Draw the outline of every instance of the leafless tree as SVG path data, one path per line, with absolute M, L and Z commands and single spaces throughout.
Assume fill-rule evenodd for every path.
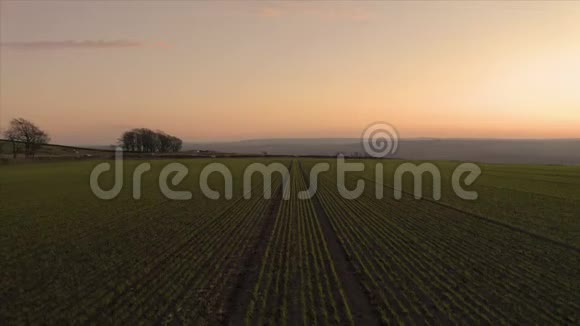
M 172 136 L 162 131 L 155 131 L 145 128 L 137 128 L 124 132 L 119 139 L 120 144 L 126 151 L 151 152 L 177 152 L 181 150 L 182 142 L 179 138 Z
M 46 132 L 42 130 L 33 123 L 22 118 L 18 118 L 12 120 L 8 129 L 4 133 L 5 137 L 12 142 L 13 148 L 13 157 L 16 157 L 18 147 L 18 143 L 23 143 L 25 147 L 24 153 L 26 157 L 33 157 L 35 153 L 41 145 L 49 142 L 50 138 Z

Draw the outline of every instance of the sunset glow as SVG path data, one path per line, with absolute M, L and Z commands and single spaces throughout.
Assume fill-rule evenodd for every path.
M 0 54 L 0 127 L 5 127 L 11 118 L 22 117 L 35 121 L 50 133 L 54 143 L 77 144 L 112 144 L 123 130 L 140 126 L 169 131 L 187 141 L 288 137 L 358 137 L 365 125 L 380 119 L 396 126 L 403 137 L 568 138 L 580 138 L 580 3 L 574 2 L 410 2 L 219 2 L 135 2 L 3 1 L 0 5 Z

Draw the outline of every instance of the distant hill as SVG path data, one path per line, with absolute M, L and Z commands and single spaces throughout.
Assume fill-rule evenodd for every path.
M 399 150 L 392 158 L 416 160 L 452 160 L 494 163 L 534 164 L 554 164 L 575 165 L 580 164 L 580 139 L 536 139 L 532 140 L 490 139 L 446 139 L 421 138 L 399 140 Z M 222 152 L 229 152 L 245 154 L 261 154 L 265 152 L 271 155 L 335 155 L 339 152 L 349 156 L 356 153 L 363 154 L 364 150 L 359 139 L 354 138 L 292 139 L 260 139 L 226 142 L 184 143 L 184 149 L 212 150 Z
M 580 139 L 520 140 L 480 139 L 436 139 L 423 138 L 400 140 L 397 153 L 389 157 L 394 158 L 413 160 L 451 160 L 490 163 L 580 165 Z M 364 156 L 364 151 L 359 139 L 353 138 L 317 138 L 300 139 L 285 138 L 287 139 L 256 139 L 231 142 L 224 142 L 184 143 L 182 152 L 169 154 L 157 153 L 125 153 L 129 157 L 180 157 L 257 155 L 262 156 L 265 152 L 269 155 L 314 156 L 333 156 L 339 153 L 349 156 Z M 63 158 L 91 158 L 112 157 L 114 152 L 111 146 L 88 146 L 80 147 L 50 144 L 41 146 L 36 155 L 36 159 Z M 12 146 L 10 142 L 0 139 L 0 158 L 8 159 L 12 157 Z

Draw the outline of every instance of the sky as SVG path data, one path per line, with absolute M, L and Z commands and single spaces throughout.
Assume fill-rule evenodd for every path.
M 359 137 L 366 125 L 382 120 L 396 127 L 401 137 L 482 138 L 580 138 L 580 2 L 386 2 L 340 2 L 336 1 L 300 2 L 95 1 L 0 1 L 0 128 L 5 128 L 11 119 L 21 117 L 31 120 L 51 134 L 53 144 L 113 144 L 123 131 L 137 126 L 163 130 L 187 141 L 211 141 L 262 138 L 323 137 Z

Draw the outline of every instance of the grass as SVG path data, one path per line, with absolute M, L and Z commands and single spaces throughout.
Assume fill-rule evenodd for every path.
M 134 202 L 129 186 L 132 173 L 125 174 L 125 187 L 118 198 L 104 202 L 92 195 L 88 185 L 90 171 L 97 162 L 86 161 L 2 166 L 0 171 L 2 207 L 0 232 L 2 277 L 1 290 L 3 302 L 13 302 L 11 306 L 3 305 L 0 315 L 8 319 L 33 322 L 39 319 L 17 319 L 22 318 L 64 317 L 81 318 L 84 314 L 93 319 L 99 314 L 98 307 L 109 307 L 109 312 L 117 314 L 113 299 L 138 285 L 160 268 L 176 271 L 172 264 L 185 260 L 189 265 L 183 266 L 192 272 L 200 269 L 215 272 L 209 268 L 222 262 L 213 259 L 210 265 L 207 260 L 190 261 L 181 256 L 188 252 L 192 255 L 203 253 L 209 257 L 215 252 L 222 252 L 220 245 L 227 239 L 234 239 L 241 226 L 230 220 L 241 219 L 253 231 L 259 230 L 259 225 L 239 213 L 245 211 L 254 219 L 255 212 L 265 208 L 266 200 L 243 201 L 234 207 L 234 200 L 208 200 L 199 192 L 197 173 L 210 160 L 190 160 L 181 162 L 191 168 L 191 174 L 177 188 L 193 190 L 194 198 L 190 201 L 170 201 L 164 198 L 158 189 L 156 176 L 166 161 L 152 161 L 153 170 L 144 177 L 143 199 Z M 227 162 L 236 178 L 241 179 L 242 171 L 252 161 L 238 159 Z M 220 175 L 211 175 L 209 184 L 215 188 L 224 187 Z M 126 171 L 130 172 L 143 161 L 126 161 Z M 234 199 L 240 198 L 242 191 L 241 182 L 234 186 Z M 25 315 L 14 308 L 25 307 L 31 312 Z M 247 243 L 242 242 L 229 248 L 239 250 Z M 166 277 L 174 276 L 173 272 L 158 272 Z M 205 277 L 192 274 L 186 277 Z
M 580 251 L 569 247 L 580 247 L 580 167 L 483 165 L 483 174 L 472 188 L 480 192 L 478 201 L 463 201 L 454 196 L 447 180 L 458 162 L 437 162 L 444 180 L 442 202 L 454 209 L 427 200 L 417 201 L 408 196 L 394 201 L 391 192 L 393 170 L 402 162 L 385 160 L 385 199 L 375 200 L 372 168 L 376 160 L 361 160 L 367 167 L 365 172 L 348 174 L 349 187 L 359 178 L 365 178 L 367 185 L 363 196 L 353 201 L 338 195 L 334 170 L 321 175 L 318 194 L 311 200 L 298 200 L 297 194 L 308 186 L 303 175 L 320 159 L 234 158 L 177 160 L 191 169 L 187 178 L 172 189 L 193 191 L 192 201 L 168 201 L 159 190 L 158 173 L 169 160 L 151 160 L 152 170 L 144 175 L 142 200 L 132 199 L 132 172 L 143 160 L 125 160 L 124 188 L 118 197 L 109 201 L 98 200 L 89 189 L 89 175 L 97 160 L 0 165 L 0 303 L 0 321 L 7 324 L 72 322 L 119 323 L 278 323 L 361 324 L 361 304 L 369 307 L 369 318 L 386 323 L 421 323 L 426 320 L 442 323 L 578 323 L 580 307 Z M 250 200 L 243 200 L 242 178 L 245 167 L 257 161 L 264 163 L 278 161 L 291 166 L 290 200 L 281 200 L 281 178 L 274 178 L 275 197 L 267 201 L 257 195 Z M 234 177 L 233 199 L 207 199 L 200 191 L 198 174 L 205 165 L 219 161 L 229 167 Z M 212 173 L 209 183 L 212 189 L 223 189 L 223 177 Z M 256 195 L 263 188 L 257 174 L 254 178 Z M 113 174 L 104 175 L 103 186 L 112 184 Z M 406 177 L 404 187 L 410 192 L 412 180 Z M 501 223 L 494 223 L 474 217 L 472 213 Z M 361 288 L 362 298 L 354 292 Z
M 356 200 L 345 199 L 337 194 L 335 176 L 331 171 L 324 178 L 318 195 L 332 221 L 333 227 L 358 269 L 359 278 L 375 299 L 381 319 L 384 323 L 417 323 L 425 318 L 443 323 L 509 323 L 515 320 L 528 322 L 565 323 L 577 319 L 579 280 L 576 271 L 580 263 L 579 251 L 537 239 L 527 234 L 473 217 L 460 211 L 428 201 L 418 201 L 409 196 L 397 201 L 390 195 L 379 201 L 370 190 Z M 550 233 L 537 226 L 546 224 L 534 224 L 534 231 Z M 354 185 L 356 175 L 350 175 L 350 186 Z M 552 207 L 553 213 L 558 213 L 557 207 Z
M 474 201 L 466 201 L 456 196 L 451 185 L 451 175 L 460 162 L 437 161 L 433 163 L 440 169 L 442 177 L 442 197 L 441 202 L 462 210 L 489 218 L 575 246 L 580 248 L 580 166 L 518 165 L 480 164 L 482 174 L 474 185 L 465 188 L 479 192 L 479 198 Z M 354 188 L 355 179 L 366 178 L 365 193 L 374 194 L 374 165 L 379 162 L 384 165 L 383 184 L 393 187 L 395 171 L 405 161 L 395 160 L 359 160 L 353 159 L 348 162 L 364 162 L 366 171 L 349 173 L 350 186 Z M 423 181 L 423 193 L 426 198 L 432 197 L 432 183 L 430 177 L 424 176 Z M 414 187 L 412 178 L 408 175 L 403 178 L 403 190 L 413 194 Z M 393 198 L 393 189 L 384 189 L 384 196 Z M 304 160 L 313 164 L 321 160 Z M 334 160 L 324 160 L 329 163 L 334 167 Z M 326 174 L 330 175 L 335 173 L 334 169 Z M 426 162 L 414 161 L 417 165 Z

